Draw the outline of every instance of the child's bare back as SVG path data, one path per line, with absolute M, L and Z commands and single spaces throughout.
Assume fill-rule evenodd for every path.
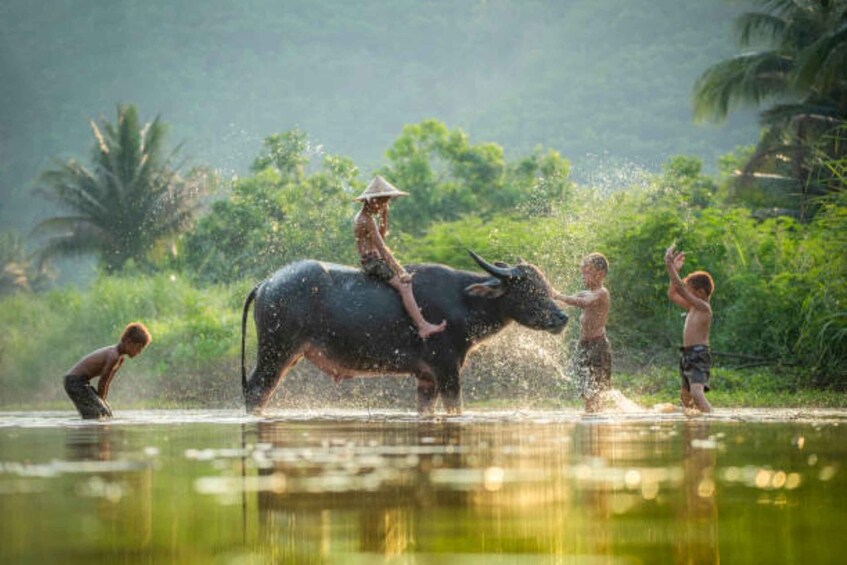
M 88 354 L 79 360 L 68 372 L 68 374 L 83 377 L 87 380 L 103 376 L 106 371 L 110 373 L 119 368 L 122 363 L 124 358 L 119 354 L 117 345 L 112 345 L 100 348 Z

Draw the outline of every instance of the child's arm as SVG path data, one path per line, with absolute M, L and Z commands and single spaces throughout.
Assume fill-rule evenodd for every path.
M 682 308 L 689 310 L 692 308 L 703 311 L 710 311 L 710 307 L 708 303 L 699 298 L 690 292 L 685 284 L 681 279 L 678 272 L 684 262 L 684 252 L 675 253 L 673 245 L 666 250 L 665 257 L 665 261 L 670 279 L 668 294 L 670 300 Z
M 555 291 L 552 299 L 560 301 L 572 306 L 576 306 L 582 308 L 588 308 L 599 303 L 602 298 L 601 293 L 587 290 L 583 290 L 573 295 L 565 295 Z
M 409 277 L 408 273 L 405 270 L 397 261 L 394 257 L 391 251 L 385 243 L 380 233 L 378 226 L 372 216 L 368 216 L 369 234 L 374 245 L 378 250 L 382 258 L 387 262 L 394 272 L 398 274 L 402 280 Z
M 97 393 L 100 398 L 105 401 L 108 395 L 109 386 L 117 371 L 120 367 L 124 357 L 116 355 L 108 360 L 98 381 Z
M 670 280 L 668 290 L 668 296 L 671 301 L 686 310 L 690 309 L 691 305 L 684 296 L 680 293 L 679 289 L 684 288 L 684 284 L 680 278 L 678 272 L 683 265 L 685 256 L 683 252 L 676 253 L 672 244 L 666 251 L 664 259 Z
M 379 233 L 383 240 L 387 237 L 389 229 L 389 221 L 388 216 L 389 214 L 387 206 L 380 216 L 380 220 Z
M 668 296 L 671 301 L 685 310 L 689 310 L 691 306 L 688 302 L 679 292 L 676 285 L 672 278 L 668 288 Z

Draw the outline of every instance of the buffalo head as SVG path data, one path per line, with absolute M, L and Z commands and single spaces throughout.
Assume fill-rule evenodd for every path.
M 491 264 L 469 249 L 468 251 L 472 258 L 487 272 L 494 277 L 485 282 L 471 285 L 465 289 L 471 295 L 499 299 L 504 313 L 510 318 L 529 328 L 556 333 L 561 332 L 567 324 L 568 316 L 552 299 L 550 286 L 545 277 L 537 267 L 522 261 L 513 266 L 502 263 Z

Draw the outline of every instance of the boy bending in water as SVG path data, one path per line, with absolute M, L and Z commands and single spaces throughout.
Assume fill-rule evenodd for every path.
M 608 272 L 609 264 L 605 256 L 599 253 L 591 253 L 583 259 L 581 267 L 582 278 L 586 289 L 575 294 L 568 296 L 554 291 L 554 299 L 583 309 L 580 319 L 580 337 L 576 359 L 580 390 L 586 412 L 599 412 L 602 408 L 602 394 L 611 388 L 611 349 L 605 330 L 610 304 L 610 295 L 603 282 Z
M 709 390 L 710 369 L 712 363 L 709 344 L 709 338 L 712 315 L 710 299 L 714 289 L 714 283 L 710 274 L 704 271 L 697 271 L 690 274 L 684 279 L 680 279 L 679 272 L 684 263 L 685 256 L 684 252 L 676 252 L 673 245 L 666 250 L 664 258 L 670 278 L 668 293 L 670 300 L 687 311 L 684 327 L 680 361 L 681 387 L 680 398 L 685 408 L 696 408 L 703 412 L 711 412 L 712 408 L 704 393 Z
M 446 329 L 446 319 L 437 325 L 429 323 L 423 316 L 416 302 L 412 288 L 412 277 L 397 261 L 385 243 L 385 238 L 388 232 L 388 222 L 390 199 L 409 194 L 399 190 L 378 175 L 371 182 L 366 189 L 356 200 L 363 202 L 363 207 L 356 216 L 354 222 L 354 233 L 363 271 L 370 276 L 387 283 L 400 294 L 404 308 L 416 326 L 419 336 L 423 339 Z M 381 218 L 378 226 L 376 216 Z
M 100 348 L 85 356 L 75 364 L 64 378 L 64 387 L 83 419 L 100 419 L 112 417 L 112 411 L 107 401 L 109 386 L 116 373 L 123 363 L 126 356 L 135 357 L 150 343 L 151 337 L 147 329 L 143 324 L 137 322 L 126 325 L 117 344 Z M 96 390 L 89 382 L 99 376 Z

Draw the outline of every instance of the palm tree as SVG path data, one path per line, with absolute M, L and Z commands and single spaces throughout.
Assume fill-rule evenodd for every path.
M 175 235 L 188 226 L 193 217 L 199 192 L 198 185 L 183 179 L 172 162 L 179 148 L 165 156 L 163 143 L 166 127 L 158 118 L 141 128 L 135 106 L 118 105 L 116 125 L 102 119 L 100 127 L 93 121 L 89 122 L 96 140 L 90 169 L 72 159 L 42 174 L 40 191 L 71 212 L 67 215 L 54 216 L 36 225 L 35 234 L 49 237 L 42 252 L 45 256 L 96 253 L 107 273 L 120 269 L 130 259 L 142 263 L 153 246 L 167 236 Z
M 0 296 L 17 291 L 25 291 L 38 290 L 46 286 L 53 278 L 52 268 L 48 262 L 38 261 L 26 252 L 23 240 L 17 232 L 7 231 L 0 234 Z
M 703 73 L 694 86 L 694 109 L 696 119 L 722 120 L 736 107 L 744 105 L 766 106 L 759 116 L 763 130 L 759 144 L 741 173 L 742 184 L 756 180 L 782 184 L 783 191 L 802 195 L 801 209 L 805 206 L 806 197 L 826 193 L 828 184 L 821 181 L 821 171 L 816 170 L 810 159 L 811 154 L 822 151 L 836 158 L 844 146 L 831 134 L 847 120 L 847 0 L 753 0 L 765 11 L 742 14 L 737 20 L 741 47 L 750 48 L 756 40 L 764 40 L 765 48 L 747 52 L 716 64 Z

